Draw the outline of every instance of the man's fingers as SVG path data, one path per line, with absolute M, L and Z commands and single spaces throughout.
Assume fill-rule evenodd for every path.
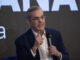
M 38 33 L 40 34 L 40 30 Z
M 41 31 L 39 31 L 36 37 L 41 37 L 40 32 Z
M 38 35 L 40 35 L 40 31 L 38 31 Z

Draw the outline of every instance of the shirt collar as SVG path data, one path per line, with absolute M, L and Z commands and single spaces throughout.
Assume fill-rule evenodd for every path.
M 36 37 L 38 33 L 36 32 L 32 29 L 32 31 L 35 37 Z M 44 32 L 42 36 L 47 33 L 45 31 L 45 29 Z

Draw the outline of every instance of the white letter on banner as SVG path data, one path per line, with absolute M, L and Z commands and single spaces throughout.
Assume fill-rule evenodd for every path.
M 3 38 L 5 39 L 6 38 L 5 29 L 3 26 L 0 26 L 0 39 L 4 39 Z M 2 36 L 1 37 L 1 35 L 2 35 Z
M 37 1 L 39 5 L 42 9 L 44 11 L 49 11 L 49 0 L 37 0 Z
M 54 0 L 53 2 L 52 11 L 59 11 L 59 9 L 61 5 L 69 5 L 70 6 L 70 10 L 73 11 L 78 11 L 78 6 L 77 8 L 76 0 Z
M 0 0 L 0 9 L 2 5 L 3 6 L 11 6 L 13 11 L 16 12 L 16 11 L 20 11 L 20 9 L 19 5 L 18 0 Z
M 30 8 L 30 0 L 23 0 L 23 11 L 27 11 L 28 8 Z

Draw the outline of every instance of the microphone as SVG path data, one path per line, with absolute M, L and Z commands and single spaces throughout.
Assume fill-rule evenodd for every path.
M 49 47 L 53 45 L 52 44 L 51 39 L 52 35 L 48 33 L 49 34 L 46 34 L 47 39 L 48 43 L 48 45 Z
M 52 35 L 48 33 L 49 34 L 46 34 L 47 39 L 48 43 L 48 47 L 52 46 L 52 44 L 51 39 Z M 54 55 L 50 55 L 54 58 L 57 56 Z

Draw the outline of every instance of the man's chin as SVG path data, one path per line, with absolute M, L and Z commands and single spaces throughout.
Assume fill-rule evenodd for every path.
M 39 29 L 41 28 L 37 29 L 40 31 L 44 31 L 44 29 Z

